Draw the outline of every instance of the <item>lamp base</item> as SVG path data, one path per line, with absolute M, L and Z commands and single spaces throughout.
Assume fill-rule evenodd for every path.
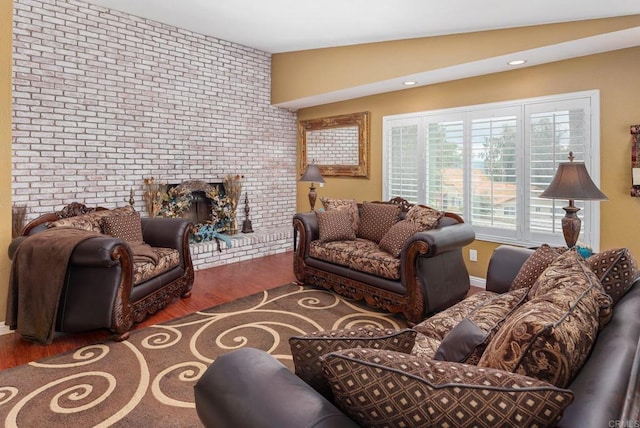
M 566 213 L 562 220 L 562 227 L 564 238 L 568 248 L 573 248 L 577 241 L 580 233 L 581 227 L 581 221 L 577 214 L 580 209 L 573 204 L 573 200 L 569 200 L 569 206 L 563 207 L 563 209 Z
M 310 206 L 311 211 L 314 211 L 315 203 L 316 203 L 317 195 L 315 189 L 316 189 L 313 183 L 312 183 L 309 188 L 310 190 L 308 195 Z

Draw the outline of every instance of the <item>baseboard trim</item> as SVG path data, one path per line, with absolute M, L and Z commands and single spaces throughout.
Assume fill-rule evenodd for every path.
M 3 322 L 0 325 L 0 335 L 4 335 L 9 334 L 14 332 L 14 331 L 10 329 L 10 327 Z
M 486 289 L 486 280 L 483 278 L 471 276 L 470 279 L 470 285 L 484 289 Z

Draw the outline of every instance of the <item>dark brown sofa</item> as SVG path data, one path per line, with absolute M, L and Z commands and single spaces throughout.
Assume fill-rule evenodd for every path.
M 205 426 L 259 427 L 264 426 L 293 427 L 305 426 L 322 427 L 337 427 L 358 426 L 349 417 L 318 392 L 264 351 L 248 348 L 230 352 L 218 358 L 202 376 L 195 388 L 196 409 Z M 611 320 L 600 332 L 584 364 L 566 388 L 573 393 L 573 401 L 565 410 L 556 426 L 582 428 L 637 426 L 640 415 L 640 316 L 640 280 L 636 279 L 631 287 L 614 306 Z M 531 256 L 532 250 L 502 245 L 493 254 L 488 268 L 486 290 L 502 293 L 509 288 L 524 262 Z M 516 421 L 503 426 L 521 426 Z M 472 413 L 467 416 L 466 422 L 471 422 Z
M 175 298 L 190 296 L 194 278 L 194 272 L 189 247 L 189 239 L 193 225 L 189 220 L 178 218 L 140 218 L 144 243 L 171 257 L 171 263 L 165 266 L 157 263 L 155 271 L 145 272 L 135 260 L 131 246 L 123 240 L 106 234 L 94 236 L 77 244 L 70 257 L 55 322 L 55 331 L 73 333 L 105 328 L 114 333 L 116 340 L 127 340 L 132 325 L 165 306 Z M 60 211 L 43 215 L 26 225 L 20 237 L 14 239 L 9 249 L 9 256 L 13 258 L 16 248 L 31 236 L 48 229 L 48 224 L 65 219 L 80 219 L 97 213 L 101 215 L 110 211 L 103 208 L 89 208 L 79 203 L 72 203 Z M 36 263 L 31 269 L 39 269 Z
M 295 246 L 294 251 L 294 273 L 301 284 L 325 288 L 345 296 L 359 300 L 364 300 L 367 304 L 390 312 L 403 314 L 410 323 L 417 323 L 429 314 L 447 308 L 463 298 L 469 290 L 469 277 L 462 254 L 462 247 L 472 242 L 475 238 L 475 234 L 471 226 L 465 223 L 459 215 L 446 212 L 434 229 L 416 233 L 407 240 L 401 250 L 399 279 L 390 279 L 313 257 L 310 252 L 311 243 L 319 239 L 319 230 L 316 212 L 297 213 L 293 220 Z M 401 206 L 400 220 L 404 217 L 412 205 L 397 197 L 390 202 Z

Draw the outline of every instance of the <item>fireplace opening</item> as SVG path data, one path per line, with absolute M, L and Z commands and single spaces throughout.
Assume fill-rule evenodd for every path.
M 206 196 L 207 192 L 212 188 L 216 188 L 221 196 L 225 194 L 223 182 L 189 181 L 178 184 L 167 184 L 167 190 L 180 187 L 190 193 L 191 197 L 191 203 L 188 210 L 182 213 L 182 217 L 190 220 L 196 224 L 203 224 L 212 221 L 212 200 Z

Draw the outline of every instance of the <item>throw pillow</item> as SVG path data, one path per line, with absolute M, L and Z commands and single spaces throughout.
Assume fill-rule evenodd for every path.
M 612 307 L 613 305 L 611 297 L 605 293 L 601 283 L 594 273 L 588 268 L 582 256 L 572 249 L 557 258 L 538 278 L 529 291 L 528 298 L 531 299 L 545 295 L 551 292 L 569 292 L 580 293 L 590 287 L 592 287 L 596 290 L 595 294 L 600 309 L 599 316 L 599 324 L 602 329 L 609 321 L 612 315 Z
M 434 359 L 439 360 L 477 364 L 488 345 L 509 315 L 526 299 L 527 293 L 526 289 L 519 289 L 502 294 L 496 295 L 492 299 L 476 308 L 450 331 L 444 338 L 435 354 Z
M 547 244 L 543 244 L 535 250 L 535 251 L 525 262 L 514 279 L 509 290 L 521 289 L 520 288 L 530 289 L 543 271 L 555 260 L 567 250 L 564 248 L 557 248 L 551 247 Z
M 324 211 L 316 213 L 317 217 L 319 233 L 319 238 L 320 242 L 327 242 L 351 240 L 355 240 L 356 236 L 352 226 L 352 219 L 349 212 L 341 210 L 337 210 L 335 211 Z
M 555 290 L 539 297 L 533 298 L 516 309 L 505 321 L 503 325 L 488 345 L 477 366 L 489 367 L 526 375 L 551 383 L 559 387 L 566 387 L 575 376 L 584 363 L 595 341 L 599 327 L 599 304 L 596 296 L 601 293 L 595 287 L 591 286 L 585 289 L 578 287 Z
M 107 216 L 102 218 L 102 228 L 104 233 L 123 240 L 129 243 L 139 244 L 144 242 L 143 239 L 140 214 L 134 211 L 133 213 L 126 215 Z
M 622 298 L 631 287 L 638 276 L 638 270 L 637 261 L 627 248 L 619 248 L 610 250 L 595 254 L 587 259 L 587 264 L 600 280 L 605 292 L 612 298 L 614 305 Z
M 436 227 L 440 219 L 444 216 L 444 212 L 436 210 L 432 208 L 420 205 L 415 205 L 410 208 L 405 217 L 405 219 L 418 225 L 422 231 L 430 230 Z
M 78 216 L 64 218 L 48 224 L 47 228 L 56 227 L 69 227 L 101 233 L 103 233 L 101 219 L 107 216 L 127 215 L 136 211 L 130 206 L 123 206 L 125 207 L 120 207 L 110 210 L 101 210 Z
M 354 232 L 358 230 L 359 225 L 360 221 L 358 208 L 357 201 L 353 199 L 338 199 L 320 197 L 323 207 L 326 211 L 339 210 L 343 210 L 349 212 L 352 218 L 352 224 Z
M 393 225 L 389 230 L 382 238 L 379 243 L 379 247 L 383 250 L 389 253 L 398 259 L 404 244 L 409 237 L 422 230 L 419 225 L 407 220 L 401 220 Z
M 374 203 L 364 202 L 362 205 L 362 213 L 360 217 L 360 225 L 357 232 L 357 237 L 369 240 L 378 243 L 395 223 L 399 220 L 399 216 L 401 209 L 400 205 L 384 203 Z
M 89 231 L 100 232 L 100 228 L 95 225 L 94 217 L 89 214 L 83 214 L 85 215 L 73 216 L 75 217 L 64 218 L 48 224 L 47 228 L 63 227 L 67 227 Z
M 491 300 L 497 294 L 489 291 L 480 291 L 469 296 L 452 306 L 442 311 L 437 313 L 417 324 L 413 328 L 420 333 L 426 336 L 442 341 L 448 332 L 452 330 L 459 322 L 470 314 L 474 309 Z
M 417 356 L 423 358 L 429 359 L 433 359 L 435 354 L 441 343 L 441 341 L 437 339 L 423 335 L 424 334 L 417 332 L 415 343 L 411 351 L 411 355 Z
M 555 426 L 566 408 L 573 400 L 573 393 L 538 380 L 501 371 L 457 363 L 435 361 L 395 352 L 366 349 L 352 349 L 325 355 L 322 359 L 323 370 L 333 391 L 336 404 L 361 426 L 374 427 L 490 427 L 503 426 L 542 427 Z
M 392 350 L 408 353 L 413 347 L 415 340 L 416 332 L 410 329 L 397 330 L 393 329 L 383 329 L 371 326 L 357 328 L 315 332 L 302 336 L 291 337 L 289 341 L 296 374 L 307 383 L 327 398 L 331 398 L 331 391 L 327 382 L 322 373 L 320 358 L 324 354 L 334 351 L 353 348 L 370 348 Z

